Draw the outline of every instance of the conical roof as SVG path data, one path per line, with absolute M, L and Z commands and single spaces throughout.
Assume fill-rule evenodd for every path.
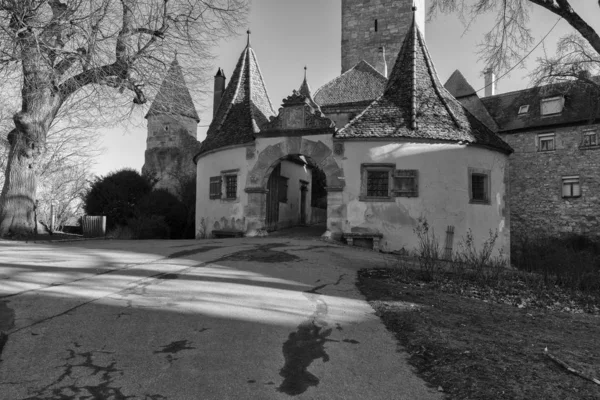
M 472 86 L 468 83 L 466 79 L 458 69 L 454 71 L 454 72 L 446 82 L 443 86 L 457 99 L 461 97 L 475 95 L 476 93 Z
M 314 108 L 320 110 L 319 106 L 315 101 L 313 97 L 311 88 L 307 81 L 306 68 L 305 66 L 305 74 L 304 79 L 302 83 L 298 92 L 301 95 L 305 97 L 310 105 Z
M 160 89 L 155 98 L 146 116 L 147 119 L 151 116 L 163 114 L 174 115 L 179 115 L 194 119 L 199 122 L 200 120 L 191 96 L 184 79 L 183 73 L 176 57 L 171 64 L 166 76 L 161 85 Z
M 262 126 L 268 122 L 271 117 L 276 115 L 268 95 L 255 53 L 249 43 L 241 54 L 235 69 L 225 90 L 217 112 L 207 132 L 207 137 L 203 142 L 199 154 L 227 146 L 253 142 L 254 134 L 259 132 Z
M 492 131 L 469 112 L 444 88 L 439 79 L 421 33 L 414 18 L 411 27 L 407 33 L 384 93 L 352 121 L 335 134 L 339 138 L 408 138 L 453 141 L 479 145 L 507 153 L 513 152 L 511 148 Z

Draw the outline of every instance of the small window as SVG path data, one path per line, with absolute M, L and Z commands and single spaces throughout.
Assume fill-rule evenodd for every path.
M 538 135 L 538 151 L 542 152 L 547 151 L 554 151 L 555 149 L 555 134 L 545 134 L 541 135 Z
M 598 146 L 598 133 L 595 131 L 585 131 L 584 133 L 583 131 L 583 136 L 582 147 L 591 147 Z
M 367 197 L 389 197 L 389 171 L 367 171 Z
M 477 204 L 490 204 L 490 175 L 489 171 L 485 170 L 469 168 L 469 188 L 470 202 Z
M 523 105 L 519 107 L 518 115 L 527 114 L 529 111 L 529 105 Z
M 379 20 L 375 19 L 375 25 L 374 23 L 375 32 L 378 32 L 378 21 Z
M 280 176 L 279 179 L 279 186 L 278 190 L 279 202 L 283 203 L 287 203 L 288 201 L 288 178 L 286 177 Z
M 164 129 L 165 131 L 169 131 L 169 126 L 165 126 Z
M 418 197 L 418 170 L 396 170 L 394 176 L 394 187 L 393 192 L 396 197 Z
M 580 180 L 579 176 L 570 176 L 562 178 L 562 198 L 575 198 L 581 196 L 581 191 Z
M 225 177 L 226 191 L 226 198 L 229 199 L 235 199 L 237 196 L 237 175 L 226 175 Z
M 541 101 L 541 114 L 542 116 L 559 114 L 563 111 L 565 99 L 561 96 L 554 97 L 543 99 Z
M 211 177 L 210 180 L 210 199 L 220 199 L 222 195 L 221 185 L 222 183 L 220 175 L 219 177 Z

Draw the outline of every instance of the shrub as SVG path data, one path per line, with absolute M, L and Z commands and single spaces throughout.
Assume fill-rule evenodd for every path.
M 85 212 L 89 215 L 103 215 L 107 216 L 107 230 L 112 230 L 118 225 L 126 225 L 128 220 L 136 216 L 136 207 L 139 202 L 145 195 L 151 191 L 151 186 L 149 182 L 136 171 L 132 169 L 123 169 L 95 179 L 90 188 L 83 196 L 84 206 Z
M 419 241 L 415 256 L 418 258 L 421 276 L 424 281 L 429 281 L 433 280 L 441 258 L 441 251 L 439 242 L 432 228 L 431 231 L 426 218 L 420 217 L 414 231 L 417 236 Z
M 148 216 L 144 216 L 128 220 L 128 225 L 133 234 L 133 238 L 142 240 L 147 239 L 169 239 L 171 235 L 171 231 L 165 217 L 160 215 L 152 215 Z
M 170 235 L 166 238 L 177 239 L 184 238 L 187 219 L 187 211 L 183 203 L 174 195 L 164 189 L 158 189 L 149 193 L 141 199 L 138 205 L 137 218 L 142 219 L 157 216 L 163 217 L 163 221 L 169 229 Z M 161 236 L 165 234 L 163 231 L 157 230 Z

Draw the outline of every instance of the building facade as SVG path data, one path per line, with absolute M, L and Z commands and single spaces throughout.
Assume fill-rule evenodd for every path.
M 361 60 L 313 94 L 305 78 L 300 88 L 285 99 L 277 112 L 271 104 L 255 53 L 248 42 L 221 97 L 207 136 L 194 160 L 197 164 L 197 236 L 206 237 L 222 231 L 237 231 L 249 236 L 259 236 L 282 227 L 325 221 L 324 236 L 333 239 L 366 239 L 373 247 L 386 251 L 410 251 L 417 247 L 418 239 L 413 230 L 423 219 L 427 221 L 440 240 L 451 230 L 459 238 L 470 232 L 483 242 L 492 230 L 498 232 L 497 248 L 507 254 L 510 242 L 510 221 L 507 195 L 508 157 L 512 149 L 456 100 L 439 82 L 419 26 L 420 15 L 407 6 L 401 19 L 409 22 L 404 32 L 395 32 L 399 46 L 388 78 L 367 61 Z M 352 9 L 360 16 L 359 2 L 343 1 L 343 14 Z M 361 47 L 367 55 L 374 45 L 370 40 L 352 46 Z M 369 32 L 358 26 L 355 31 L 366 36 Z M 367 2 L 362 10 L 367 11 L 375 2 Z M 384 21 L 386 8 L 378 8 Z M 412 6 L 412 1 L 395 2 Z

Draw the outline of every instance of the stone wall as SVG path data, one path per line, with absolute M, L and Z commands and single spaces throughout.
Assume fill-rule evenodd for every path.
M 587 125 L 549 130 L 544 130 L 505 134 L 500 135 L 516 152 L 510 156 L 510 194 L 512 231 L 515 236 L 536 233 L 558 235 L 574 233 L 595 236 L 600 235 L 600 145 L 593 148 L 582 148 L 583 131 L 598 128 L 598 125 Z M 562 198 L 562 180 L 563 176 L 580 176 L 581 198 Z M 555 151 L 539 152 L 537 148 L 537 135 L 548 133 L 555 133 Z
M 342 0 L 342 73 L 350 69 L 363 59 L 376 68 L 380 65 L 380 57 L 379 48 L 385 45 L 388 70 L 391 71 L 393 67 L 406 33 L 412 21 L 413 13 L 412 9 L 413 0 Z M 423 34 L 425 26 L 424 18 L 425 14 L 424 0 L 413 1 L 417 6 L 417 20 Z M 375 28 L 375 20 L 377 20 L 377 32 Z

